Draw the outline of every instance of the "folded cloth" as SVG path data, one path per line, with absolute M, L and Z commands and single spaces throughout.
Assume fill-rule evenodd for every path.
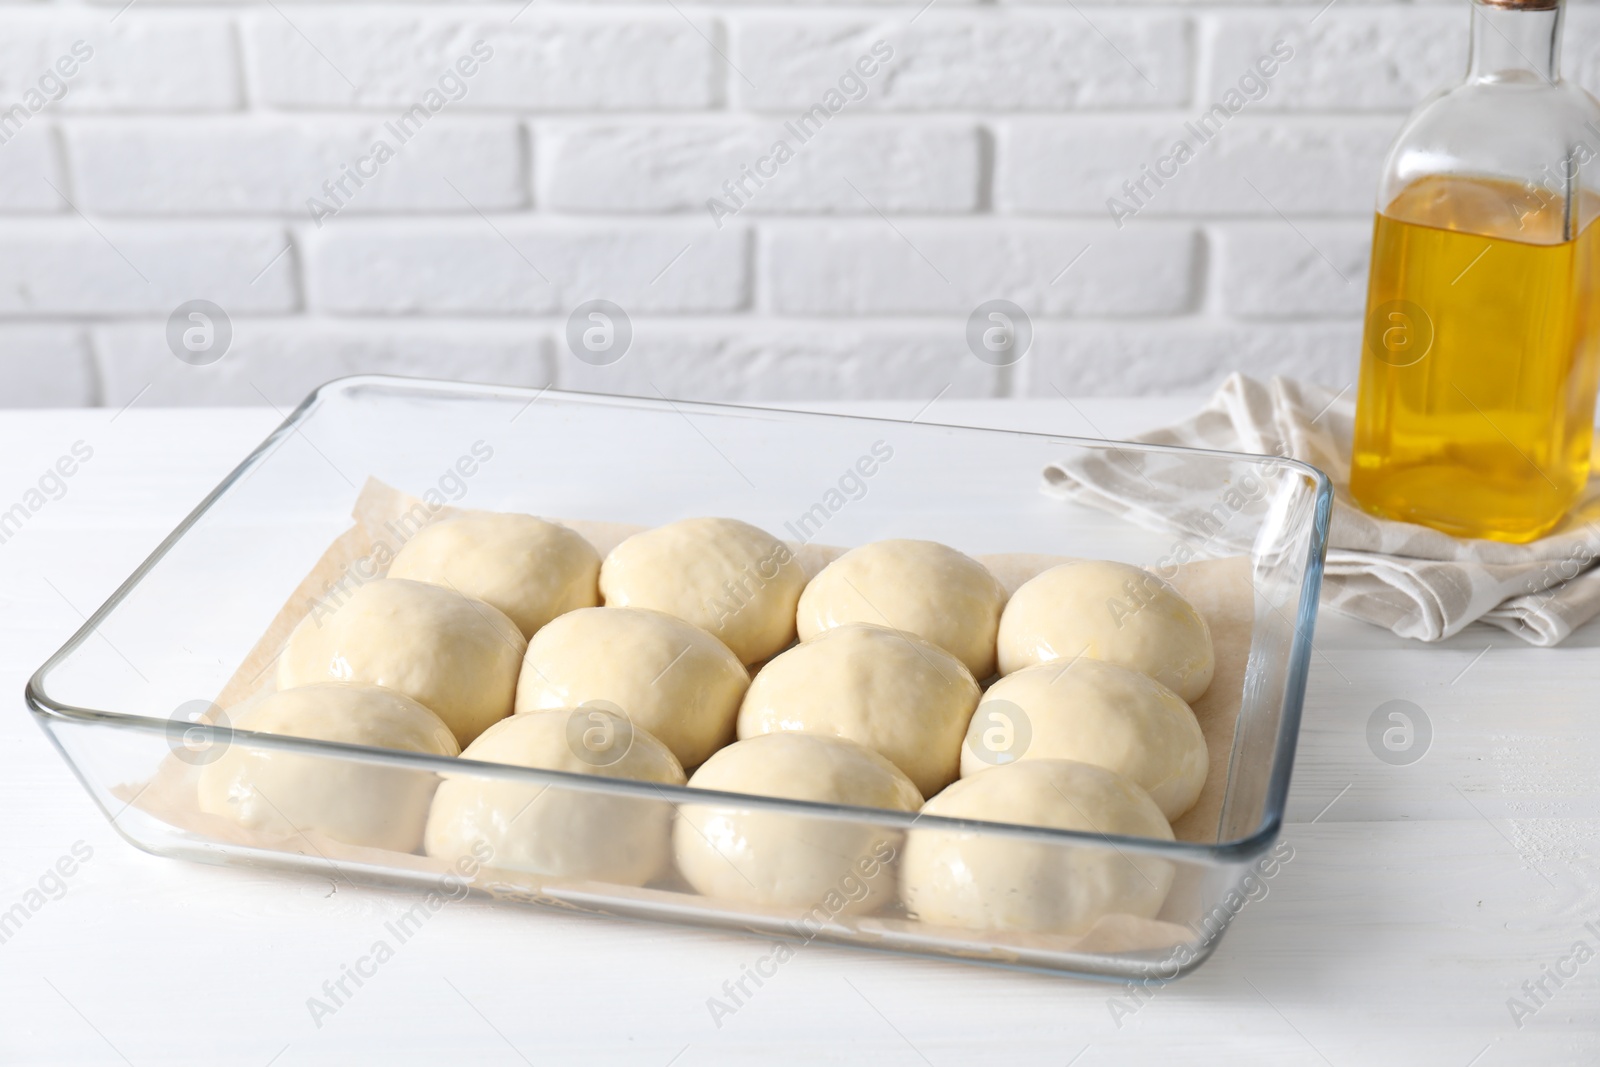
M 1198 414 L 1178 424 L 1136 437 L 1136 441 L 1288 457 L 1312 464 L 1328 474 L 1336 488 L 1323 589 L 1325 606 L 1390 629 L 1401 636 L 1432 642 L 1452 635 L 1480 618 L 1539 646 L 1556 645 L 1600 609 L 1600 481 L 1592 479 L 1574 511 L 1547 537 L 1522 545 L 1454 537 L 1427 527 L 1374 517 L 1353 504 L 1348 488 L 1355 401 L 1346 394 L 1278 377 L 1264 384 L 1235 373 Z M 1129 517 L 1144 526 L 1171 531 L 1204 529 L 1204 512 L 1214 504 L 1214 487 L 1203 486 L 1204 478 L 1184 477 L 1184 464 L 1165 453 L 1159 465 L 1141 463 L 1142 456 L 1113 449 L 1047 467 L 1044 473 L 1049 492 Z M 1231 544 L 1224 533 L 1214 540 L 1237 550 L 1249 550 L 1249 543 Z

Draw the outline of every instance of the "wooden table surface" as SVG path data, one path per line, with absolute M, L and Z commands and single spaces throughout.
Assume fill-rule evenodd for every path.
M 0 413 L 0 512 L 17 502 L 76 440 L 91 443 L 95 455 L 0 548 L 0 685 L 14 697 L 0 724 L 0 807 L 6 821 L 0 871 L 0 916 L 43 884 L 46 901 L 0 935 L 0 1064 L 583 1064 L 678 1065 L 766 1063 L 1035 1064 L 1495 1065 L 1600 1063 L 1600 937 L 1600 626 L 1590 624 L 1557 650 L 1532 649 L 1499 630 L 1476 626 L 1449 641 L 1426 647 L 1327 612 L 1320 619 L 1285 837 L 1294 856 L 1240 915 L 1210 961 L 1192 976 L 1136 1001 L 1114 986 L 808 945 L 734 1015 L 714 1022 L 706 1001 L 767 948 L 756 938 L 462 902 L 441 912 L 333 1016 L 314 1021 L 305 1003 L 412 904 L 407 894 L 303 877 L 199 866 L 143 855 L 116 836 L 22 706 L 23 682 L 279 417 L 269 409 L 151 411 L 134 409 Z M 1194 400 L 940 401 L 923 419 L 1117 437 L 1180 417 Z M 1421 707 L 1433 729 L 1427 753 L 1408 766 L 1386 764 L 1368 747 L 1367 722 L 1378 705 L 1399 698 Z M 921 402 L 877 402 L 827 405 L 828 409 L 910 418 Z M 70 878 L 49 875 L 65 855 Z

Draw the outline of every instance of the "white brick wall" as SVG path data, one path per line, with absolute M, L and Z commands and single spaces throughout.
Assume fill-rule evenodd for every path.
M 1466 44 L 1466 4 L 1353 0 L 1260 6 L 1199 0 L 911 0 L 481 1 L 35 0 L 0 8 L 0 405 L 290 403 L 323 379 L 367 369 L 702 398 L 917 397 L 1203 391 L 1231 368 L 1347 383 L 1354 374 L 1376 171 L 1402 116 L 1425 92 L 1460 75 Z M 1146 179 L 1137 216 L 1115 225 L 1106 208 L 1280 40 L 1294 50 L 1252 101 L 1158 189 Z M 991 367 L 966 350 L 966 318 L 981 301 L 1012 299 L 1034 320 L 1034 348 L 1014 367 Z M 619 303 L 633 319 L 633 346 L 619 362 L 595 367 L 567 351 L 566 316 L 596 297 Z M 232 348 L 208 367 L 179 362 L 166 345 L 167 316 L 194 298 L 218 303 L 233 321 Z M 1592 89 L 1600 85 L 1600 18 L 1582 5 L 1569 12 L 1566 70 Z M 790 124 L 817 105 L 837 110 L 799 136 Z M 419 103 L 403 138 L 390 125 Z

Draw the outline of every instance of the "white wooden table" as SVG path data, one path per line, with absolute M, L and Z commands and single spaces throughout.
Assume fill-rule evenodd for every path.
M 145 856 L 116 837 L 22 707 L 23 680 L 278 419 L 271 410 L 150 411 L 0 412 L 0 512 L 9 507 L 78 439 L 91 443 L 96 455 L 0 549 L 0 687 L 13 696 L 0 724 L 0 914 L 22 899 L 63 856 L 93 850 L 64 887 L 0 943 L 0 1064 L 240 1064 L 581 1063 L 687 1067 L 711 1063 L 1052 1064 L 1478 1065 L 1600 1063 L 1600 958 L 1577 964 L 1575 944 L 1600 954 L 1600 626 L 1589 625 L 1558 650 L 1535 650 L 1489 627 L 1428 648 L 1327 613 L 1320 619 L 1287 829 L 1295 856 L 1242 913 L 1207 965 L 1127 1012 L 1113 1013 L 1114 986 L 807 946 L 736 1015 L 715 1026 L 705 1001 L 765 950 L 758 939 L 461 902 L 443 911 L 336 1014 L 315 1026 L 305 1001 L 367 949 L 410 898 L 318 879 L 209 868 Z M 1117 437 L 1177 417 L 1194 404 L 1175 402 L 939 402 L 924 419 Z M 1433 743 L 1419 763 L 1391 767 L 1369 751 L 1365 727 L 1374 708 L 1391 698 L 1414 701 L 1432 721 Z M 837 409 L 910 418 L 920 402 L 831 405 Z M 1509 997 L 1530 1009 L 1514 1020 Z

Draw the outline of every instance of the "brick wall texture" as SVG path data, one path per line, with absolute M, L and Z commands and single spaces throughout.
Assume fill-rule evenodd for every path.
M 1072 395 L 1201 392 L 1233 368 L 1347 384 L 1356 368 L 1373 197 L 1383 154 L 1407 110 L 1464 70 L 1469 13 L 1465 3 L 1226 4 L 1047 0 L 1028 3 L 624 2 L 401 3 L 38 0 L 0 3 L 0 406 L 291 403 L 322 379 L 369 370 L 704 399 Z M 1579 5 L 1567 13 L 1565 73 L 1594 89 L 1600 82 L 1600 17 Z M 1032 337 L 1020 359 L 980 351 L 988 300 L 1020 307 Z

